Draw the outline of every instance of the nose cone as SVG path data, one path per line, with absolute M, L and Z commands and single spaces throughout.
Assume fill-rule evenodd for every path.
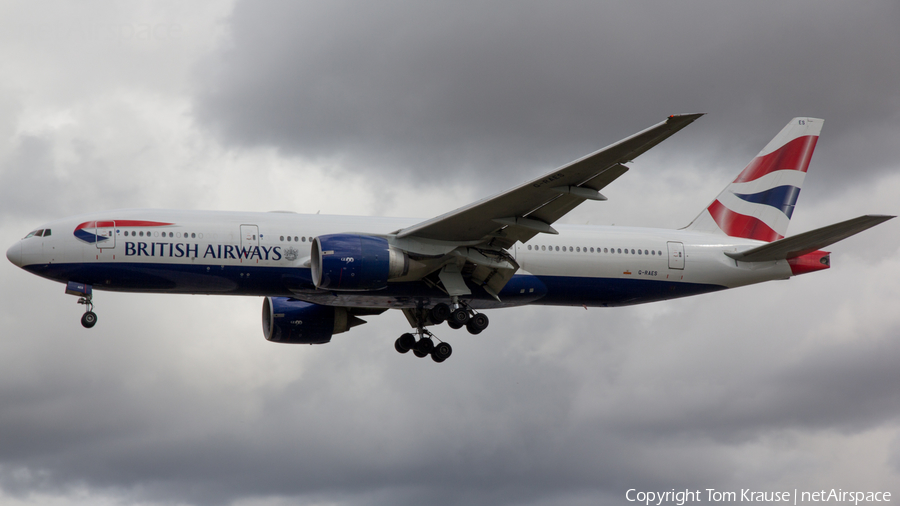
M 17 243 L 10 247 L 7 251 L 6 255 L 10 262 L 19 267 L 22 267 L 23 264 L 22 259 L 21 242 L 17 242 Z

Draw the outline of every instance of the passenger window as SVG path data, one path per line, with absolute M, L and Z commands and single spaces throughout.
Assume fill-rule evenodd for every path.
M 545 251 L 546 249 L 546 247 L 542 245 L 541 248 L 542 251 Z

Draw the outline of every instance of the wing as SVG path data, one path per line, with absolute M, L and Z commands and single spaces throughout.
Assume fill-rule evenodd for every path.
M 533 180 L 507 191 L 396 232 L 396 238 L 418 238 L 474 244 L 485 243 L 507 248 L 517 241 L 526 241 L 538 233 L 557 233 L 550 225 L 586 200 L 606 200 L 598 191 L 629 170 L 622 164 L 632 160 L 699 118 L 702 114 L 672 115 L 662 122 Z

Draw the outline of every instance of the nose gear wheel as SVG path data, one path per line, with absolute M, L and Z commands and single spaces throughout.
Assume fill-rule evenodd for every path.
M 81 318 L 81 323 L 84 328 L 92 328 L 96 324 L 97 320 L 97 315 L 93 311 L 92 297 L 90 296 L 79 297 L 78 304 L 85 305 L 85 312 Z

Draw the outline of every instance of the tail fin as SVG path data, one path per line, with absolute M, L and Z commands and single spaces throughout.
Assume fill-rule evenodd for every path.
M 794 118 L 769 142 L 732 183 L 727 186 L 710 205 L 694 219 L 687 229 L 771 242 L 782 238 L 786 235 L 787 229 L 824 121 L 813 118 Z

